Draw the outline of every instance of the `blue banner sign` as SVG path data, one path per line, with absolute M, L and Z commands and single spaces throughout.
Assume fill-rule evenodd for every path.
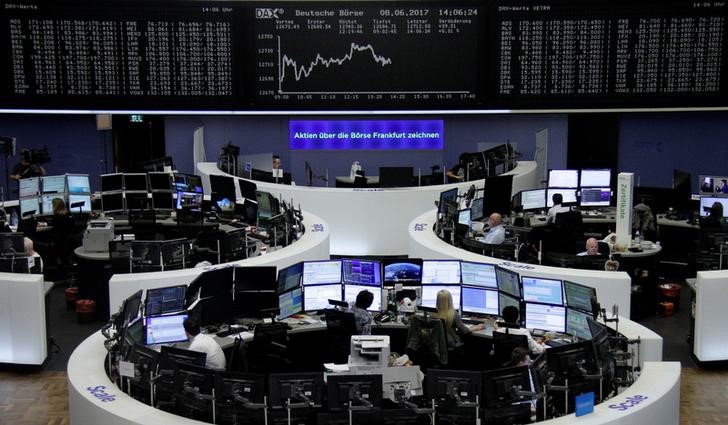
M 289 125 L 289 144 L 291 150 L 436 150 L 443 149 L 444 143 L 444 120 L 355 120 L 351 121 L 341 120 L 290 120 Z

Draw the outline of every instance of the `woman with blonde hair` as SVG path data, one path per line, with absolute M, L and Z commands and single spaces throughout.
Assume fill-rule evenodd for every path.
M 485 325 L 482 323 L 469 327 L 464 324 L 460 316 L 455 310 L 451 293 L 447 290 L 443 289 L 437 293 L 436 306 L 437 311 L 433 316 L 443 320 L 447 339 L 447 345 L 452 348 L 461 346 L 462 344 L 459 334 L 462 335 L 472 332 L 484 329 Z

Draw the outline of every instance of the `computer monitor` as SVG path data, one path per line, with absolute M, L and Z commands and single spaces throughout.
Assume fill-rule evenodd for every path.
M 198 297 L 202 298 L 215 297 L 232 299 L 234 272 L 234 267 L 226 266 L 204 271 L 193 280 L 188 287 L 186 298 L 186 307 L 189 307 Z
M 156 210 L 171 210 L 175 208 L 175 201 L 172 192 L 152 192 L 152 208 Z
M 303 311 L 303 295 L 302 288 L 296 287 L 280 294 L 278 303 L 280 311 L 279 316 L 279 320 L 281 320 Z
M 206 363 L 206 353 L 173 347 L 168 345 L 162 345 L 160 350 L 159 363 L 159 370 L 174 370 L 177 368 L 177 364 L 182 363 L 194 366 L 204 367 Z
M 4 233 L 0 233 L 0 256 L 6 257 L 25 256 L 24 239 L 24 234 L 16 232 L 8 232 Z
M 42 189 L 42 193 L 47 194 L 62 194 L 66 192 L 65 183 L 66 183 L 65 174 L 60 176 L 45 176 L 41 177 Z
M 148 289 L 146 294 L 145 309 L 145 317 L 158 316 L 181 311 L 185 309 L 185 296 L 188 285 L 179 285 L 161 288 Z
M 701 217 L 707 217 L 713 204 L 717 202 L 723 205 L 723 217 L 728 219 L 728 198 L 722 197 L 700 196 L 700 208 L 699 212 Z
M 278 294 L 274 290 L 250 290 L 236 291 L 234 295 L 234 308 L 233 315 L 237 318 L 264 318 L 279 314 Z
M 446 204 L 448 203 L 452 204 L 457 205 L 458 188 L 453 188 L 440 193 L 438 205 L 438 212 L 443 214 L 447 212 Z
M 440 290 L 446 290 L 450 292 L 453 300 L 453 306 L 461 306 L 461 286 L 457 285 L 423 285 L 421 292 L 420 306 L 431 308 L 436 308 L 437 295 Z
M 290 399 L 290 403 L 306 403 L 310 405 L 320 405 L 323 399 L 324 383 L 323 374 L 320 372 L 307 372 L 305 373 L 273 373 L 269 374 L 269 397 L 271 407 L 285 407 Z
M 19 205 L 21 217 L 25 217 L 26 213 L 33 211 L 33 215 L 37 215 L 41 214 L 41 207 L 40 198 L 36 196 L 36 197 L 21 199 L 19 201 Z
M 101 191 L 104 192 L 115 191 L 119 191 L 123 190 L 124 186 L 123 181 L 123 173 L 114 173 L 112 174 L 105 174 L 100 176 L 101 186 Z
M 562 378 L 582 378 L 583 372 L 590 373 L 595 373 L 597 369 L 596 364 L 596 357 L 592 341 L 584 341 L 550 348 L 547 353 L 547 360 L 549 371 L 555 375 L 558 381 Z
M 342 285 L 338 283 L 336 284 L 312 285 L 304 286 L 303 298 L 304 308 L 307 311 L 323 310 L 329 307 L 329 299 L 340 301 L 343 301 L 342 292 Z
M 186 192 L 202 194 L 204 193 L 201 176 L 197 175 L 176 173 L 173 175 L 175 188 L 179 192 Z
M 566 333 L 576 336 L 581 340 L 588 340 L 592 337 L 590 329 L 588 324 L 588 320 L 591 316 L 588 314 L 571 308 L 567 308 L 566 323 Z
M 378 374 L 346 375 L 330 374 L 327 377 L 327 382 L 328 408 L 333 411 L 346 411 L 349 409 L 364 408 L 368 409 L 381 407 L 382 402 L 383 384 L 382 375 Z
M 236 203 L 236 199 L 235 182 L 233 177 L 220 175 L 209 175 L 210 183 L 210 200 L 214 203 L 226 203 L 232 206 Z
M 519 299 L 521 298 L 520 280 L 518 273 L 501 267 L 496 265 L 496 273 L 498 284 L 498 288 L 500 291 Z
M 256 197 L 257 185 L 250 181 L 243 179 L 238 179 L 238 183 L 242 197 L 247 200 L 256 201 Z
M 460 284 L 461 280 L 460 271 L 460 262 L 457 260 L 424 260 L 422 266 L 422 285 L 437 284 Z
M 179 315 L 155 316 L 146 318 L 146 345 L 160 344 L 164 344 L 182 341 L 187 341 L 187 336 L 183 324 L 189 315 L 185 314 L 177 314 Z
M 485 179 L 484 188 L 483 187 L 485 200 L 484 211 L 484 215 L 489 217 L 492 213 L 496 212 L 504 216 L 510 215 L 512 203 L 512 195 L 513 175 L 501 175 L 497 176 L 492 176 Z
M 83 213 L 89 213 L 92 211 L 91 204 L 91 196 L 87 194 L 68 194 L 68 208 L 74 212 L 79 212 L 79 207 L 73 207 L 71 206 L 80 202 L 84 202 L 80 210 Z
M 499 291 L 499 309 L 498 316 L 501 316 L 504 308 L 508 306 L 512 306 L 516 308 L 521 312 L 521 306 L 520 299 L 516 298 L 505 293 Z
M 133 263 L 145 266 L 161 266 L 162 262 L 161 253 L 161 241 L 139 241 L 136 240 L 132 241 L 131 254 L 131 259 Z
M 530 396 L 523 395 L 519 395 L 518 390 L 527 392 L 531 390 L 531 380 L 528 366 L 513 367 L 491 370 L 483 372 L 483 398 L 482 402 L 486 408 L 491 409 L 500 408 L 512 405 L 519 402 L 530 401 Z
M 715 193 L 715 185 L 716 181 L 720 182 L 720 177 L 700 175 L 699 178 L 699 193 L 702 195 L 707 195 Z M 726 184 L 726 188 L 728 191 L 728 184 Z M 726 183 L 728 183 L 728 178 L 726 178 Z
M 461 281 L 463 285 L 475 286 L 480 287 L 498 289 L 498 283 L 496 271 L 496 266 L 491 264 L 479 263 L 464 261 L 460 261 L 461 273 Z
M 115 193 L 102 193 L 101 196 L 102 212 L 113 212 L 124 211 L 124 198 L 122 192 L 117 192 Z
M 495 289 L 489 289 L 463 286 L 461 289 L 461 303 L 463 313 L 474 314 L 478 314 L 498 316 L 500 314 L 499 301 L 499 292 Z
M 392 286 L 399 284 L 406 286 L 420 285 L 422 277 L 422 259 L 408 258 L 406 259 L 382 259 L 382 265 L 384 272 L 383 281 L 385 286 Z
M 534 302 L 558 305 L 563 305 L 563 292 L 562 281 L 558 280 L 523 276 L 522 281 L 523 300 L 527 302 Z
M 458 216 L 457 223 L 462 225 L 469 226 L 470 226 L 471 222 L 471 209 L 469 208 L 465 208 L 467 209 L 462 209 L 458 211 Z
M 215 389 L 215 398 L 217 402 L 244 406 L 247 403 L 263 403 L 266 394 L 265 389 L 265 375 L 261 374 L 255 374 L 231 372 L 217 373 Z
M 379 186 L 382 188 L 407 187 L 413 186 L 413 167 L 379 167 Z
M 476 371 L 454 370 L 437 369 L 431 367 L 427 372 L 425 379 L 425 392 L 428 400 L 434 399 L 441 402 L 452 402 L 456 400 L 463 402 L 469 402 L 473 403 L 482 401 L 482 373 Z
M 151 208 L 148 192 L 130 192 L 128 191 L 124 193 L 125 199 L 125 205 L 127 210 L 132 210 L 136 211 L 141 210 L 147 210 Z
M 578 200 L 577 197 L 577 189 L 557 189 L 549 188 L 547 191 L 547 207 L 549 208 L 554 205 L 553 200 L 553 195 L 557 193 L 561 194 L 563 199 L 562 205 L 566 205 L 571 204 L 576 205 Z
M 163 172 L 149 172 L 148 175 L 149 187 L 151 191 L 164 191 L 171 192 L 173 189 L 173 181 L 172 174 Z
M 83 193 L 81 194 L 91 193 L 90 181 L 88 175 L 74 174 L 67 174 L 66 176 L 68 192 L 71 193 Z
M 342 268 L 340 260 L 329 260 L 327 261 L 307 261 L 303 263 L 303 267 L 302 282 L 303 286 L 324 284 L 341 283 L 342 279 Z
M 65 197 L 64 194 L 45 194 L 40 196 L 41 210 L 42 215 L 53 215 L 53 199 L 59 198 L 65 201 Z
M 373 301 L 371 305 L 367 310 L 377 312 L 382 311 L 382 288 L 379 286 L 375 286 L 356 284 L 346 283 L 343 285 L 344 293 L 344 297 L 343 301 L 345 301 L 353 304 L 356 300 L 357 296 L 360 292 L 365 290 L 371 292 L 373 295 Z
M 484 215 L 484 198 L 477 198 L 472 200 L 470 207 L 471 209 L 471 220 L 476 221 L 481 220 Z
M 548 188 L 575 188 L 579 187 L 579 170 L 549 170 L 548 179 Z
M 585 207 L 600 207 L 609 206 L 611 203 L 611 189 L 608 187 L 582 187 L 580 193 L 580 206 Z
M 564 290 L 566 301 L 566 305 L 571 308 L 575 308 L 584 312 L 594 313 L 595 302 L 597 298 L 596 290 L 595 288 L 569 281 L 564 281 Z
M 23 198 L 40 195 L 40 179 L 37 177 L 33 177 L 31 178 L 26 178 L 18 180 L 19 186 L 19 198 Z
M 520 200 L 521 206 L 524 211 L 531 211 L 542 210 L 546 208 L 546 189 L 537 189 L 533 190 L 527 190 L 520 192 Z
M 562 333 L 566 332 L 566 308 L 562 306 L 525 302 L 525 324 L 527 329 L 537 329 Z
M 374 286 L 381 286 L 382 281 L 381 276 L 381 264 L 379 261 L 371 260 L 349 259 L 343 259 L 342 261 L 343 278 L 343 282 L 347 283 Z
M 583 188 L 584 187 L 611 187 L 611 169 L 581 169 L 580 180 L 579 186 Z
M 120 314 L 120 325 L 121 325 L 118 329 L 125 327 L 139 317 L 142 300 L 143 290 L 138 290 L 124 301 Z
M 175 206 L 177 210 L 187 209 L 200 211 L 202 206 L 203 197 L 202 193 L 192 192 L 188 192 L 179 191 L 177 194 L 176 204 Z
M 235 291 L 270 291 L 272 292 L 277 290 L 277 283 L 276 266 L 246 266 L 242 267 L 235 267 L 234 279 L 235 283 Z
M 278 271 L 278 285 L 277 292 L 280 294 L 288 291 L 301 285 L 301 279 L 303 271 L 303 263 L 300 262 Z

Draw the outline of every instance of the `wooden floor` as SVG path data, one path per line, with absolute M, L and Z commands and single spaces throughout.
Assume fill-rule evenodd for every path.
M 0 425 L 68 425 L 68 400 L 66 375 L 62 372 L 14 373 L 0 372 Z M 690 368 L 683 368 L 681 386 L 681 425 L 728 424 L 728 370 L 718 371 Z

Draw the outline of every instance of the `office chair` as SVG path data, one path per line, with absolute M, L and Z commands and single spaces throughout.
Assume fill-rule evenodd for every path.
M 582 223 L 582 217 L 581 212 L 574 210 L 569 211 L 556 214 L 553 230 L 550 236 L 550 240 L 547 246 L 547 250 L 559 252 L 572 253 L 576 242 L 584 239 L 584 233 Z
M 292 363 L 289 357 L 288 348 L 288 339 L 287 335 L 288 325 L 284 323 L 277 322 L 273 323 L 256 325 L 254 332 L 254 338 L 247 351 L 248 367 L 249 371 L 259 373 L 266 373 L 272 370 L 289 371 Z
M 420 365 L 421 369 L 425 370 L 430 367 L 440 367 L 448 364 L 448 354 L 447 339 L 445 333 L 443 321 L 439 319 L 420 316 L 413 316 L 408 330 L 407 339 L 406 352 L 414 364 Z
M 493 348 L 495 360 L 495 364 L 501 367 L 507 364 L 511 358 L 511 354 L 515 348 L 520 347 L 528 348 L 528 340 L 526 335 L 517 335 L 508 333 L 508 328 L 505 328 L 507 332 L 493 332 Z
M 228 357 L 228 362 L 226 370 L 228 372 L 241 372 L 248 373 L 248 362 L 246 348 L 244 341 L 240 337 L 236 337 L 233 343 L 230 354 Z
M 355 317 L 353 313 L 330 309 L 326 309 L 324 312 L 327 329 L 328 357 L 328 361 L 336 363 L 346 363 L 349 356 L 351 336 L 357 334 Z

